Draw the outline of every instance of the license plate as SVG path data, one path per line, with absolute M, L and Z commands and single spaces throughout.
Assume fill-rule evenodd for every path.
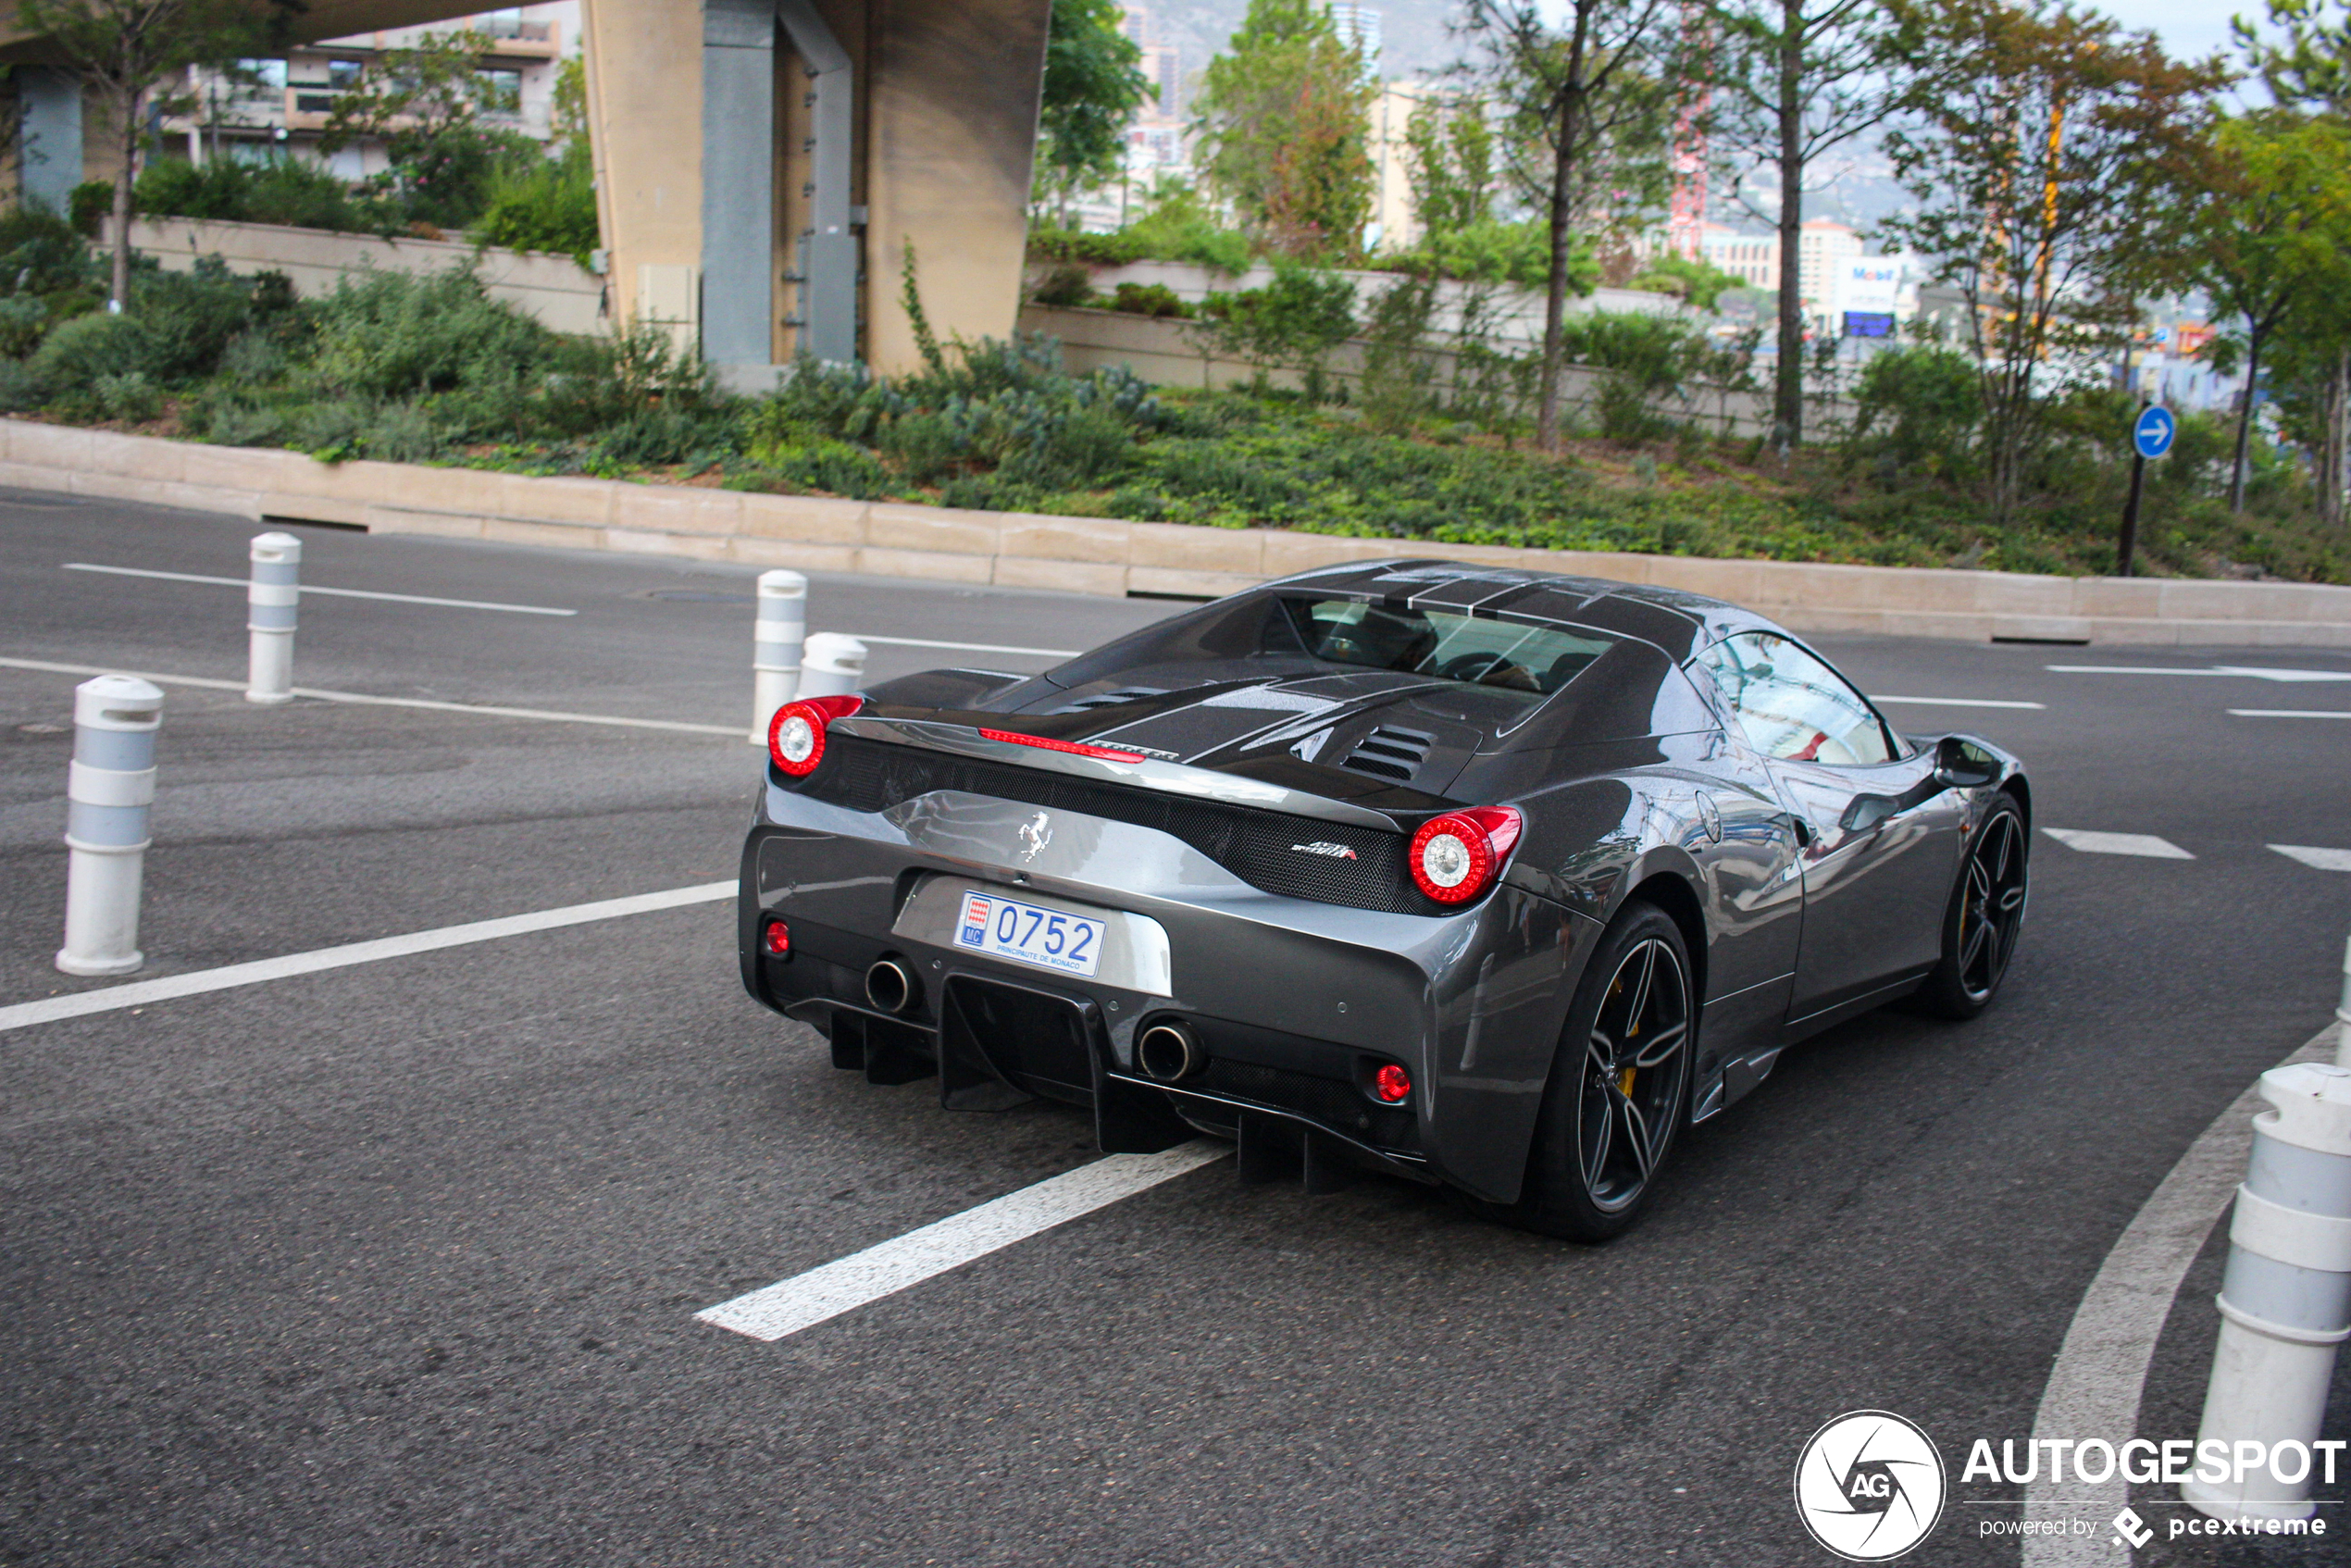
M 1042 908 L 993 895 L 966 894 L 956 937 L 957 944 L 990 955 L 1070 974 L 1092 977 L 1099 965 L 1105 928 L 1104 921 Z

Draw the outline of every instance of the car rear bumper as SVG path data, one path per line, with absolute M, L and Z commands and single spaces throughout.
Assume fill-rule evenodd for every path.
M 1035 1094 L 1091 1107 L 1106 1150 L 1163 1148 L 1202 1128 L 1240 1138 L 1244 1158 L 1292 1149 L 1306 1160 L 1366 1162 L 1501 1201 L 1515 1197 L 1568 991 L 1599 927 L 1539 896 L 1508 885 L 1460 913 L 1436 917 L 1363 910 L 1261 892 L 1171 836 L 1134 825 L 942 790 L 877 814 L 851 811 L 771 786 L 744 845 L 739 932 L 744 984 L 763 1003 L 825 1028 L 837 1064 L 889 1083 L 938 1075 L 944 1104 L 987 1110 Z M 935 911 L 965 887 L 1106 918 L 1113 927 L 1098 975 L 1080 977 L 955 945 Z M 1171 1084 L 1149 1078 L 1136 1061 L 1136 1039 L 1151 1025 L 1172 1018 L 1193 1029 L 1207 1060 L 1197 1072 Z M 887 1008 L 868 991 L 868 971 L 887 959 L 912 979 L 903 1006 Z M 1383 1105 L 1369 1090 L 1381 1063 L 1402 1065 L 1414 1087 L 1404 1105 Z M 789 957 L 763 952 L 764 927 L 780 918 L 790 935 Z

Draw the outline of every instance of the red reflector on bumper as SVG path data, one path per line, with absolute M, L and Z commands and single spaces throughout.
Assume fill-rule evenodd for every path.
M 790 951 L 790 934 L 787 927 L 782 921 L 772 921 L 765 927 L 762 938 L 762 946 L 767 954 L 777 956 L 787 956 Z

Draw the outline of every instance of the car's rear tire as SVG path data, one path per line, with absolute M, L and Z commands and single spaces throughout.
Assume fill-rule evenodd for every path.
M 1912 999 L 1919 1010 L 1948 1019 L 1964 1020 L 1978 1016 L 1996 996 L 2021 933 L 2028 889 L 2029 838 L 2021 810 L 2008 794 L 1999 794 L 1972 838 L 1945 916 L 1940 961 Z
M 1679 927 L 1661 908 L 1636 902 L 1620 912 L 1595 949 L 1567 1014 L 1519 1201 L 1499 1211 L 1507 1222 L 1544 1234 L 1588 1243 L 1606 1241 L 1630 1228 L 1643 1211 L 1686 1122 L 1698 1024 L 1698 1002 L 1689 956 Z

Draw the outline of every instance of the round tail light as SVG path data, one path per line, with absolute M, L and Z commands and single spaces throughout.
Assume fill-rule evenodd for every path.
M 795 701 L 779 707 L 769 723 L 768 748 L 774 766 L 790 778 L 804 778 L 814 772 L 824 755 L 827 728 L 832 720 L 856 713 L 864 704 L 864 698 L 852 695 L 814 697 Z
M 790 940 L 787 925 L 781 921 L 771 921 L 764 928 L 762 941 L 764 952 L 772 956 L 789 956 L 790 951 Z
M 1486 890 L 1499 876 L 1521 833 L 1523 818 L 1515 807 L 1473 807 L 1446 814 L 1424 823 L 1412 839 L 1408 859 L 1412 880 L 1424 895 L 1441 903 L 1455 904 L 1470 902 Z
M 1373 1075 L 1372 1090 L 1375 1098 L 1385 1103 L 1399 1104 L 1409 1099 L 1412 1092 L 1412 1081 L 1406 1068 L 1391 1063 L 1380 1065 Z

